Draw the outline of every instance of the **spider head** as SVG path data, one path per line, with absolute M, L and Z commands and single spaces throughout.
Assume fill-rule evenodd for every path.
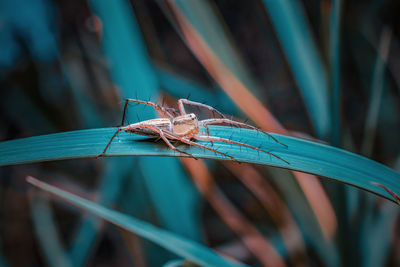
M 186 136 L 192 134 L 198 133 L 199 131 L 199 125 L 197 117 L 194 113 L 189 113 L 191 114 L 187 114 L 176 117 L 173 120 L 173 132 L 178 135 L 181 136 Z

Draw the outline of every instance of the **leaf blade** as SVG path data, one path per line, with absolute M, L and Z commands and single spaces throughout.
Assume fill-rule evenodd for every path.
M 337 148 L 326 145 L 287 136 L 273 134 L 277 139 L 289 147 L 286 148 L 265 137 L 258 131 L 220 126 L 214 126 L 210 128 L 210 135 L 229 138 L 266 149 L 288 161 L 288 164 L 264 153 L 234 145 L 222 143 L 214 144 L 214 148 L 235 157 L 237 161 L 262 164 L 316 174 L 358 187 L 394 201 L 388 192 L 370 182 L 375 182 L 387 187 L 395 193 L 400 196 L 400 174 L 389 168 L 379 163 L 359 155 Z M 101 128 L 97 129 L 84 130 L 46 135 L 8 141 L 0 142 L 0 166 L 73 158 L 94 157 L 100 153 L 117 128 Z M 113 156 L 183 156 L 169 149 L 166 145 L 152 141 L 142 136 L 121 132 L 109 148 L 108 155 Z M 180 145 L 180 149 L 197 157 L 224 160 L 230 159 L 195 147 Z
M 67 201 L 76 206 L 82 209 L 90 212 L 114 224 L 137 234 L 142 237 L 152 241 L 169 250 L 188 259 L 190 259 L 206 266 L 243 266 L 228 261 L 219 256 L 211 250 L 204 246 L 187 239 L 171 233 L 167 231 L 156 227 L 151 224 L 113 210 L 109 209 L 97 204 L 40 181 L 30 176 L 25 179 L 30 183 L 48 192 L 53 194 L 62 199 Z

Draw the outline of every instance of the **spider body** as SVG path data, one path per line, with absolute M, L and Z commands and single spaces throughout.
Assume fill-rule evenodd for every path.
M 176 135 L 181 136 L 190 136 L 194 134 L 198 134 L 199 132 L 199 122 L 196 115 L 193 113 L 189 113 L 191 114 L 185 114 L 177 117 L 173 119 L 172 123 L 173 125 L 173 131 Z
M 199 133 L 199 122 L 195 114 L 192 113 L 179 116 L 172 119 L 168 118 L 160 118 L 152 119 L 128 125 L 124 127 L 121 127 L 122 130 L 131 133 L 139 134 L 149 136 L 159 136 L 158 132 L 153 130 L 150 128 L 143 128 L 147 125 L 150 126 L 154 126 L 160 129 L 160 130 L 175 134 L 179 136 L 184 136 L 188 137 L 194 134 Z
M 157 118 L 156 119 L 152 119 L 136 123 L 130 124 L 126 126 L 119 128 L 126 132 L 130 133 L 139 134 L 147 136 L 159 136 L 159 134 L 151 128 L 145 128 L 142 126 L 148 125 L 156 127 L 163 131 L 173 131 L 173 126 L 170 118 Z
M 246 147 L 263 152 L 289 164 L 287 161 L 272 153 L 250 145 L 225 138 L 218 137 L 209 135 L 208 125 L 217 124 L 229 124 L 241 128 L 246 128 L 260 131 L 267 135 L 275 141 L 285 147 L 288 147 L 281 143 L 275 138 L 268 133 L 250 125 L 228 119 L 222 113 L 207 105 L 185 99 L 178 100 L 179 111 L 172 108 L 163 107 L 151 102 L 132 99 L 126 99 L 121 126 L 123 126 L 126 112 L 127 104 L 131 102 L 152 106 L 161 116 L 162 118 L 153 119 L 140 122 L 119 127 L 108 143 L 103 152 L 97 156 L 99 157 L 104 155 L 115 137 L 121 131 L 149 136 L 154 136 L 162 138 L 167 145 L 173 150 L 189 156 L 195 158 L 193 155 L 178 149 L 169 140 L 177 140 L 189 145 L 200 147 L 228 157 L 235 160 L 235 158 L 217 150 L 196 142 L 195 140 L 214 142 L 221 142 L 233 144 Z M 187 114 L 184 107 L 184 104 L 202 107 L 207 109 L 223 118 L 217 119 L 208 119 L 200 121 L 194 113 Z M 206 127 L 207 133 L 203 133 L 199 132 L 200 126 Z

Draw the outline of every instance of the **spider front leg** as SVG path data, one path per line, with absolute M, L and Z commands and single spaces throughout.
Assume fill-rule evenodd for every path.
M 165 132 L 161 129 L 153 125 L 150 125 L 138 123 L 138 124 L 126 127 L 127 129 L 125 130 L 129 131 L 140 128 L 146 128 L 154 131 L 158 133 L 165 143 L 174 151 L 176 151 L 189 156 L 195 159 L 198 159 L 191 154 L 178 149 L 170 142 L 166 136 L 167 132 Z
M 187 105 L 197 106 L 205 108 L 209 110 L 213 113 L 215 113 L 222 117 L 223 118 L 225 118 L 225 116 L 220 112 L 214 108 L 208 105 L 192 101 L 185 99 L 179 99 L 178 102 L 178 104 L 181 115 L 183 115 L 187 114 L 185 109 L 184 107 L 185 103 Z
M 174 151 L 181 152 L 179 153 L 185 154 L 197 160 L 197 158 L 191 154 L 180 150 L 178 149 L 173 145 L 172 144 L 167 138 L 162 130 L 157 128 L 160 135 L 160 136 L 164 141 L 170 148 L 171 149 Z
M 101 157 L 105 155 L 105 153 L 113 140 L 117 135 L 119 132 L 124 130 L 124 127 L 120 128 L 114 133 L 114 134 L 106 146 L 102 153 L 99 154 L 95 157 L 97 158 Z
M 272 153 L 250 145 L 243 143 L 239 142 L 224 138 L 212 136 L 193 135 L 193 138 L 197 140 L 206 141 L 222 142 L 227 143 L 233 144 L 246 147 L 259 151 L 263 152 L 272 156 L 288 164 L 290 164 L 289 162 Z
M 209 130 L 208 125 L 219 124 L 225 123 L 227 124 L 234 125 L 240 128 L 246 128 L 251 129 L 262 132 L 263 133 L 267 135 L 271 138 L 277 143 L 287 148 L 288 146 L 280 142 L 270 134 L 269 133 L 258 128 L 245 123 L 239 122 L 232 120 L 224 118 L 222 119 L 208 119 L 200 121 L 200 125 L 204 126 L 206 128 L 207 134 L 209 134 Z
M 233 160 L 237 161 L 235 158 L 227 154 L 208 147 L 197 143 L 192 141 L 187 138 L 182 137 L 175 135 L 171 133 L 167 133 L 167 135 L 169 138 L 178 140 L 189 145 L 195 146 L 214 152 L 223 155 L 232 159 Z
M 174 116 L 165 108 L 154 103 L 149 101 L 145 101 L 134 99 L 126 99 L 125 102 L 122 120 L 121 126 L 125 125 L 124 124 L 126 112 L 127 107 L 128 103 L 132 102 L 146 105 L 151 106 L 163 117 L 166 118 L 174 118 Z

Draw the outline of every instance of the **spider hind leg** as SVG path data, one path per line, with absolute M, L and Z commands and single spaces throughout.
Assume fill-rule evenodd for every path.
M 181 115 L 185 115 L 186 113 L 186 111 L 184 105 L 188 105 L 192 106 L 201 107 L 206 109 L 210 111 L 214 114 L 217 114 L 223 118 L 227 118 L 223 114 L 214 108 L 208 105 L 201 103 L 193 101 L 186 99 L 179 99 L 178 102 L 179 112 L 180 110 Z
M 280 160 L 286 163 L 286 164 L 290 164 L 289 162 L 274 154 L 265 150 L 259 148 L 240 142 L 239 142 L 224 138 L 212 136 L 205 136 L 197 135 L 193 135 L 193 138 L 197 140 L 208 141 L 221 142 L 233 144 L 240 146 L 243 146 L 248 148 L 253 149 L 257 151 L 263 152 Z
M 178 140 L 189 145 L 190 145 L 202 148 L 213 152 L 219 154 L 223 155 L 232 159 L 233 160 L 237 161 L 234 157 L 227 154 L 219 151 L 215 149 L 199 144 L 190 140 L 190 139 L 182 137 L 177 136 L 170 133 L 166 135 L 169 137 Z
M 239 128 L 245 128 L 255 130 L 259 132 L 261 132 L 265 134 L 271 138 L 277 143 L 287 148 L 288 147 L 287 145 L 280 142 L 277 139 L 267 132 L 260 129 L 251 125 L 244 123 L 225 118 L 220 118 L 222 119 L 209 119 L 203 120 L 200 122 L 202 126 L 204 126 L 206 128 L 207 132 L 208 135 L 209 133 L 208 125 L 219 124 L 223 124 L 223 123 L 238 127 Z
M 165 108 L 159 105 L 149 101 L 144 101 L 135 99 L 131 99 L 127 98 L 129 99 L 125 99 L 125 102 L 121 126 L 123 126 L 125 121 L 126 111 L 128 103 L 134 102 L 133 103 L 141 104 L 153 107 L 162 117 L 169 118 L 173 118 L 174 116 L 170 113 L 172 109 L 173 108 Z

